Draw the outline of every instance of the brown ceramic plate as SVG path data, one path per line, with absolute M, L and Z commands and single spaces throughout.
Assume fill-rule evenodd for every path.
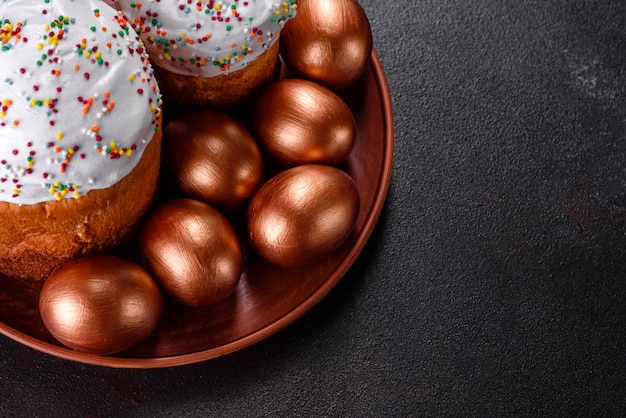
M 36 350 L 59 357 L 79 362 L 112 367 L 145 368 L 176 366 L 207 360 L 233 352 L 256 343 L 284 328 L 301 316 L 323 298 L 343 276 L 358 256 L 374 229 L 385 200 L 391 176 L 394 138 L 392 104 L 384 72 L 375 50 L 366 73 L 356 84 L 340 93 L 352 110 L 358 125 L 357 142 L 347 162 L 341 167 L 353 177 L 360 192 L 361 208 L 353 233 L 345 244 L 324 262 L 304 269 L 286 269 L 273 266 L 257 257 L 250 257 L 235 293 L 223 302 L 206 308 L 186 308 L 171 302 L 166 303 L 160 324 L 149 338 L 131 349 L 113 356 L 101 356 L 79 353 L 64 347 L 53 338 L 45 328 L 38 312 L 38 299 L 41 283 L 16 282 L 0 276 L 0 333 Z

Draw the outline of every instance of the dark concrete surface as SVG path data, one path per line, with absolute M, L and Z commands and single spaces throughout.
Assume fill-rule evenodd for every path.
M 351 270 L 321 303 L 288 328 L 252 347 L 218 359 L 181 367 L 151 370 L 117 370 L 74 363 L 45 355 L 0 336 L 0 416 L 225 416 L 355 416 L 616 416 L 626 414 L 626 101 L 626 3 L 622 0 L 441 0 L 395 1 L 361 0 L 373 28 L 375 44 L 388 78 L 394 106 L 396 131 L 394 170 L 387 202 L 369 243 Z

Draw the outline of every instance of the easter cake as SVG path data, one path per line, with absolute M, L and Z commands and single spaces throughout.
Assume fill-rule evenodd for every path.
M 6 276 L 37 279 L 45 278 L 57 265 L 82 254 L 109 250 L 125 243 L 138 229 L 142 217 L 156 194 L 160 160 L 160 93 L 143 44 L 121 14 L 99 0 L 11 0 L 0 2 L 0 272 Z
M 156 75 L 166 103 L 174 107 L 195 106 L 232 107 L 245 101 L 261 86 L 277 75 L 279 60 L 279 35 L 286 22 L 296 14 L 296 0 L 248 0 L 170 1 L 148 0 L 140 2 L 133 0 L 116 0 L 116 5 L 126 16 L 145 44 L 155 69 Z

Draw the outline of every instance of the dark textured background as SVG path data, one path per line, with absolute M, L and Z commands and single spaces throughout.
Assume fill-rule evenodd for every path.
M 321 416 L 531 416 L 544 415 L 613 416 L 626 414 L 626 4 L 623 0 L 437 0 L 397 1 L 361 0 L 374 30 L 375 43 L 388 78 L 394 104 L 396 133 L 394 171 L 388 199 L 375 232 L 356 264 L 327 298 L 290 327 L 259 344 L 223 358 L 178 368 L 151 370 L 117 370 L 78 364 L 50 357 L 0 336 L 0 416 Z

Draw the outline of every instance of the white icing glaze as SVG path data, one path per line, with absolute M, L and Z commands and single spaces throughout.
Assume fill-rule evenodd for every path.
M 158 126 L 160 111 L 160 95 L 143 45 L 120 13 L 98 0 L 10 0 L 0 1 L 0 201 L 22 204 L 35 204 L 40 202 L 81 196 L 92 190 L 110 187 L 133 170 Z
M 280 31 L 288 19 L 296 15 L 296 0 L 277 1 L 273 0 L 146 0 L 116 0 L 117 7 L 126 14 L 131 25 L 136 29 L 147 48 L 154 64 L 177 74 L 210 77 L 242 69 L 276 42 Z

